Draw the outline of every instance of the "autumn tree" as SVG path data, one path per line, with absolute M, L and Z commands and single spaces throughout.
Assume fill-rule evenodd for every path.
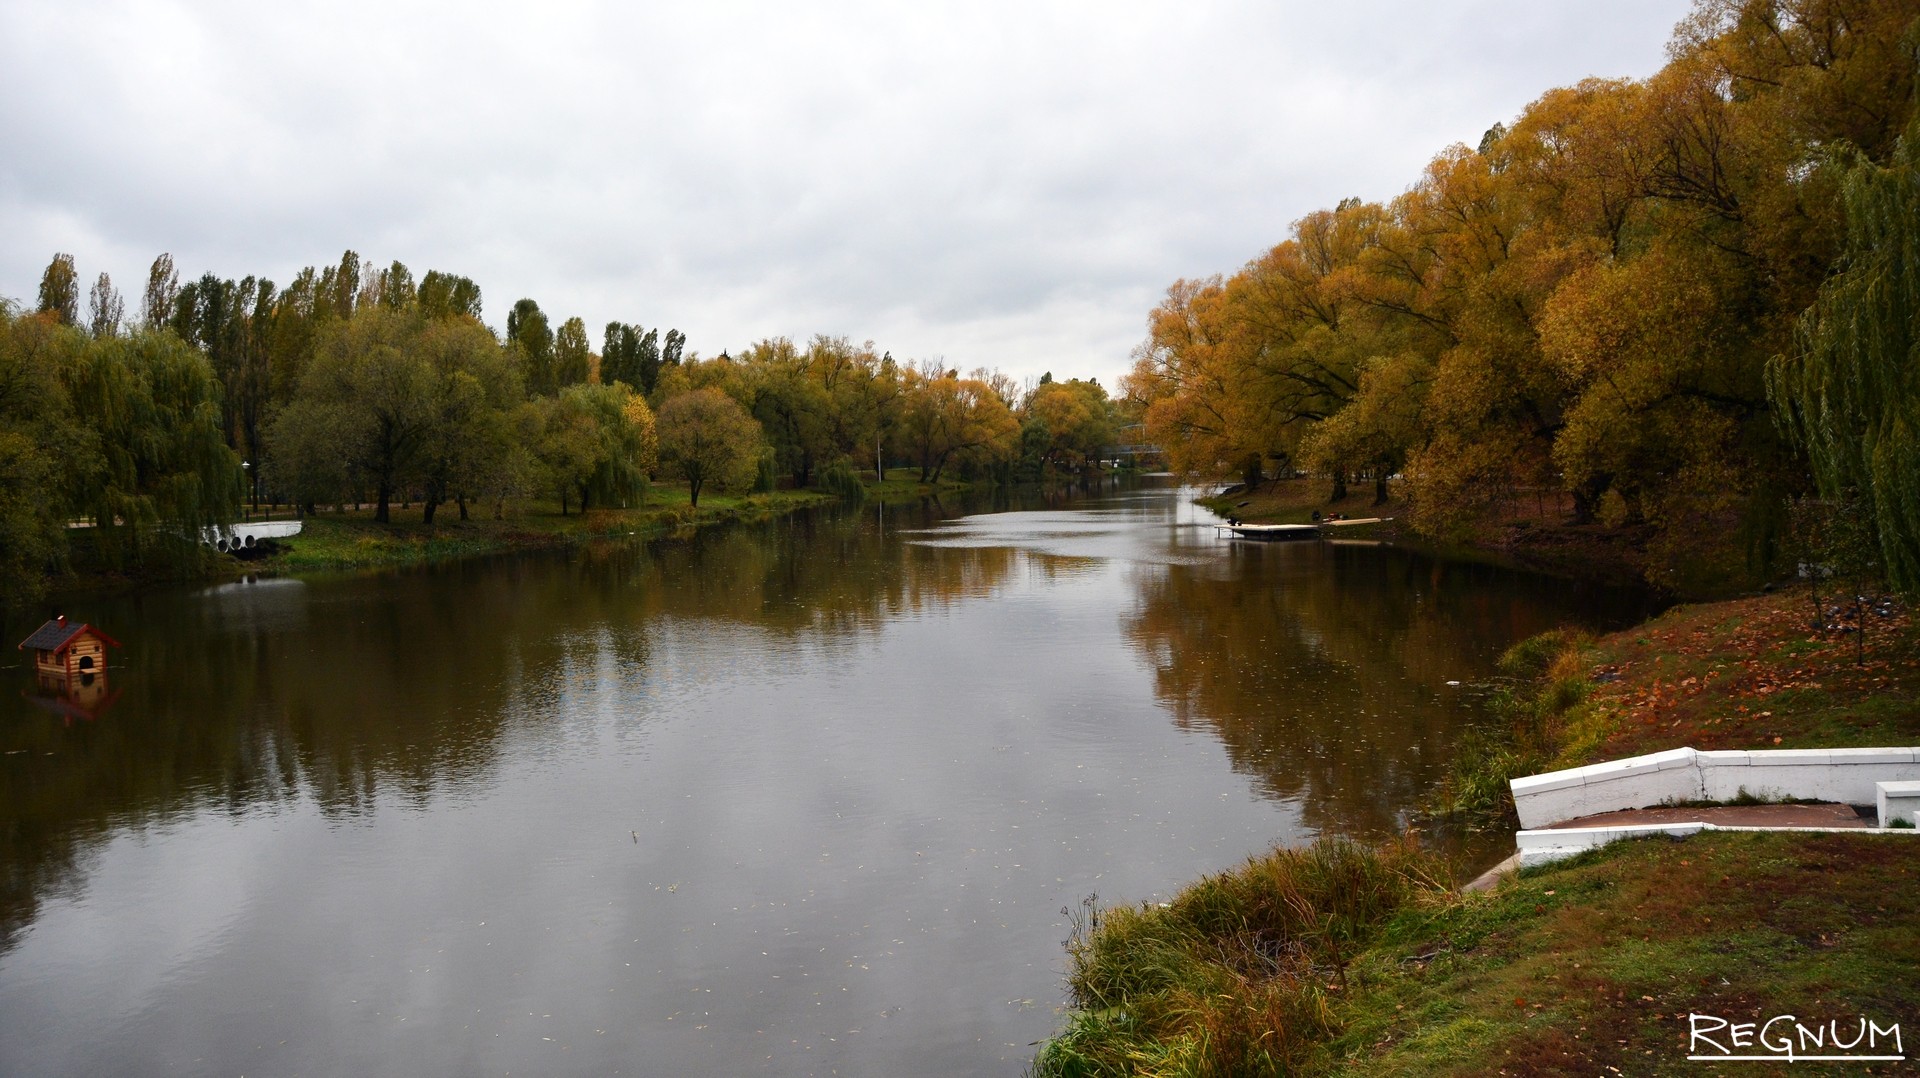
M 657 414 L 658 444 L 661 463 L 689 482 L 690 502 L 696 506 L 702 489 L 710 483 L 724 487 L 739 485 L 749 480 L 761 440 L 760 425 L 732 398 L 714 387 L 689 391 L 666 400 Z
M 51 316 L 61 325 L 72 326 L 78 324 L 78 278 L 73 257 L 65 253 L 56 253 L 44 272 L 39 287 L 37 311 Z
M 940 371 L 935 364 L 910 373 L 900 426 L 903 444 L 919 464 L 921 483 L 936 483 L 949 463 L 958 458 L 1011 460 L 1018 447 L 1019 423 L 991 387 L 979 379 L 961 379 L 955 370 Z
M 114 288 L 107 273 L 101 272 L 89 292 L 89 313 L 88 322 L 91 334 L 96 338 L 109 337 L 117 335 L 124 317 L 124 302 L 118 290 Z
M 171 316 L 179 286 L 178 274 L 170 254 L 164 253 L 155 258 L 150 267 L 148 279 L 143 295 L 141 322 L 146 329 L 160 329 Z
M 1115 441 L 1110 403 L 1104 389 L 1095 381 L 1072 380 L 1051 382 L 1037 386 L 1026 402 L 1026 413 L 1047 435 L 1041 458 L 1057 467 L 1070 464 L 1084 466 L 1094 461 L 1100 449 Z

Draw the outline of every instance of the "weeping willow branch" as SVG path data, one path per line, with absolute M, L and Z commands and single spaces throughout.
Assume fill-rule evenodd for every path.
M 1920 594 L 1920 321 L 1920 160 L 1920 122 L 1913 124 L 1884 167 L 1863 159 L 1851 164 L 1842 188 L 1848 243 L 1843 270 L 1830 277 L 1796 327 L 1793 355 L 1776 357 L 1768 367 L 1768 393 L 1785 434 L 1806 449 L 1818 489 L 1828 498 L 1859 497 L 1870 509 L 1890 584 L 1907 595 Z

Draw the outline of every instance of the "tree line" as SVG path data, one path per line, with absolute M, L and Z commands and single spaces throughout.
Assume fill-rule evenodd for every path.
M 1232 274 L 1176 282 L 1153 313 L 1124 389 L 1146 407 L 1147 430 L 1183 468 L 1260 474 L 1299 471 L 1327 476 L 1339 498 L 1353 479 L 1370 478 L 1384 501 L 1390 477 L 1403 477 L 1416 527 L 1435 535 L 1464 534 L 1526 500 L 1551 495 L 1574 520 L 1641 529 L 1656 578 L 1708 546 L 1721 558 L 1764 557 L 1781 529 L 1786 499 L 1811 487 L 1806 451 L 1860 445 L 1859 433 L 1898 424 L 1834 413 L 1840 391 L 1802 407 L 1787 387 L 1807 354 L 1849 351 L 1835 333 L 1879 287 L 1893 220 L 1912 233 L 1916 198 L 1906 133 L 1914 117 L 1916 0 L 1702 0 L 1675 32 L 1666 66 L 1646 80 L 1590 80 L 1544 93 L 1513 122 L 1439 154 L 1405 193 L 1385 203 L 1350 199 L 1297 220 L 1286 240 Z M 1911 330 L 1876 360 L 1905 380 L 1854 378 L 1848 409 L 1872 402 L 1913 419 Z M 1874 498 L 1891 485 L 1852 447 L 1847 461 L 1818 469 L 1822 493 Z M 1920 475 L 1907 433 L 1876 443 L 1906 447 L 1880 467 Z M 1824 292 L 1838 269 L 1855 282 L 1846 296 Z M 1906 496 L 1904 512 L 1920 522 L 1920 496 Z M 1876 323 L 1894 327 L 1912 308 L 1900 308 Z
M 59 253 L 44 272 L 35 308 L 0 304 L 0 534 L 6 595 L 29 595 L 64 561 L 70 523 L 92 524 L 112 564 L 197 557 L 178 537 L 234 520 L 243 504 L 293 505 L 307 513 L 368 502 L 383 523 L 403 501 L 431 525 L 445 506 L 465 520 L 477 506 L 498 518 L 515 501 L 554 498 L 561 511 L 640 504 L 657 478 L 684 481 L 694 505 L 705 490 L 821 486 L 858 492 L 862 470 L 881 480 L 904 465 L 924 483 L 951 476 L 1011 483 L 1089 466 L 1123 418 L 1098 382 L 1044 378 L 1029 387 L 984 368 L 965 375 L 939 362 L 901 363 L 867 343 L 817 335 L 804 346 L 776 337 L 703 360 L 678 329 L 610 321 L 595 352 L 582 318 L 554 324 L 534 299 L 517 300 L 498 333 L 482 321 L 482 288 L 468 277 L 433 270 L 417 280 L 400 261 L 378 268 L 349 249 L 335 265 L 305 268 L 283 289 L 263 277 L 181 279 L 169 254 L 153 261 L 135 316 L 104 272 L 82 298 L 75 260 Z

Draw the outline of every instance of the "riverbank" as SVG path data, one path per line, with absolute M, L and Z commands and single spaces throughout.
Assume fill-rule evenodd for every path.
M 1685 1064 L 1688 1013 L 1757 1022 L 1784 1013 L 1850 1022 L 1863 1015 L 1920 1029 L 1920 919 L 1920 842 L 1907 837 L 1721 833 L 1676 842 L 1626 842 L 1523 876 L 1488 895 L 1454 893 L 1444 867 L 1388 846 L 1368 852 L 1368 875 L 1399 872 L 1409 881 L 1371 916 L 1349 924 L 1347 890 L 1275 889 L 1270 859 L 1190 887 L 1165 908 L 1111 911 L 1096 933 L 1076 937 L 1071 985 L 1078 1010 L 1040 1058 L 1040 1075 L 1163 1074 L 1195 1060 L 1190 1073 L 1428 1074 L 1661 1072 Z M 1486 693 L 1488 720 L 1464 741 L 1442 807 L 1493 827 L 1511 822 L 1510 777 L 1675 748 L 1807 748 L 1920 743 L 1920 636 L 1908 607 L 1887 601 L 1858 610 L 1815 601 L 1806 587 L 1738 599 L 1675 607 L 1639 626 L 1601 637 L 1549 632 L 1512 648 Z M 1291 895 L 1309 927 L 1276 930 L 1214 900 L 1232 878 Z M 1124 951 L 1146 974 L 1108 984 L 1091 973 Z M 1866 1073 L 1859 1064 L 1799 1064 L 1792 1073 Z M 1174 951 L 1139 950 L 1138 940 L 1180 939 Z M 1279 863 L 1322 855 L 1276 850 Z
M 375 522 L 369 509 L 309 516 L 300 535 L 282 542 L 280 551 L 260 560 L 235 564 L 251 572 L 292 573 L 416 564 L 477 555 L 565 546 L 589 541 L 653 537 L 734 520 L 760 520 L 838 501 L 835 495 L 807 490 L 740 495 L 707 494 L 697 508 L 690 504 L 685 490 L 655 489 L 642 507 L 597 508 L 561 514 L 557 503 L 517 502 L 497 520 L 483 507 L 476 507 L 473 518 L 464 521 L 444 506 L 431 526 L 420 521 L 417 511 L 394 510 L 392 523 Z
M 456 505 L 442 505 L 430 526 L 419 506 L 394 505 L 389 523 L 375 522 L 371 506 L 324 510 L 307 518 L 299 536 L 277 543 L 272 553 L 242 559 L 209 553 L 204 565 L 109 569 L 82 543 L 75 543 L 71 572 L 50 584 L 51 600 L 118 591 L 171 582 L 405 566 L 520 550 L 550 549 L 584 542 L 657 536 L 737 520 L 762 520 L 841 501 L 837 495 L 819 490 L 786 490 L 745 494 L 705 493 L 699 506 L 693 506 L 684 485 L 655 485 L 643 505 L 629 508 L 596 508 L 562 514 L 557 499 L 518 499 L 508 502 L 497 519 L 490 504 L 472 506 L 469 520 L 460 520 Z M 927 485 L 912 479 L 894 478 L 866 485 L 867 499 L 895 504 L 969 493 L 975 485 L 953 480 Z M 271 519 L 295 519 L 284 506 Z
M 1215 495 L 1196 499 L 1196 503 L 1220 515 L 1249 523 L 1306 523 L 1335 513 L 1348 518 L 1387 517 L 1393 522 L 1379 527 L 1375 534 L 1454 559 L 1474 560 L 1612 585 L 1648 585 L 1685 595 L 1724 593 L 1730 575 L 1720 567 L 1690 566 L 1685 573 L 1650 573 L 1646 546 L 1650 533 L 1645 527 L 1567 524 L 1571 507 L 1560 493 L 1513 499 L 1490 509 L 1469 530 L 1446 543 L 1415 534 L 1411 527 L 1413 507 L 1400 483 L 1389 484 L 1387 500 L 1378 502 L 1372 482 L 1350 484 L 1345 498 L 1330 499 L 1331 485 L 1323 478 L 1270 480 L 1250 490 L 1236 484 Z
M 1035 1061 L 1038 1077 L 1183 1074 L 1427 1075 L 1669 1073 L 1693 1066 L 1686 1057 L 1713 1051 L 1712 1041 L 1690 1043 L 1690 1014 L 1757 1024 L 1790 1013 L 1812 1028 L 1836 1020 L 1849 1040 L 1860 1017 L 1920 1030 L 1920 887 L 1920 838 L 1720 832 L 1687 840 L 1623 842 L 1523 876 L 1492 893 L 1459 894 L 1443 884 L 1435 861 L 1396 845 L 1369 849 L 1329 839 L 1302 851 L 1281 851 L 1188 888 L 1165 906 L 1109 910 L 1094 931 L 1071 940 L 1074 1015 Z M 1744 1064 L 1754 1074 L 1875 1074 L 1872 1064 Z
M 1486 821 L 1512 822 L 1508 779 L 1682 747 L 1702 749 L 1828 748 L 1920 744 L 1920 634 L 1908 605 L 1891 600 L 1843 607 L 1803 585 L 1757 596 L 1674 607 L 1637 627 L 1597 638 L 1559 631 L 1518 644 L 1502 658 L 1500 679 L 1487 686 L 1487 720 L 1462 743 L 1450 783 L 1440 796 L 1440 808 Z

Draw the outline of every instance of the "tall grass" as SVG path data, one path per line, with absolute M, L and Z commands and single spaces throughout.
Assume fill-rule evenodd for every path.
M 1071 965 L 1069 987 L 1075 1010 L 1065 1030 L 1043 1047 L 1031 1070 L 1039 1078 L 1121 1075 L 1186 1076 L 1286 1074 L 1338 1032 L 1327 995 L 1344 983 L 1346 963 L 1394 913 L 1424 896 L 1443 892 L 1431 857 L 1406 840 L 1373 847 L 1342 838 L 1323 838 L 1304 848 L 1277 850 L 1230 872 L 1202 879 L 1163 906 L 1120 907 L 1102 911 L 1087 903 L 1067 944 Z
M 1562 750 L 1568 713 L 1587 698 L 1593 686 L 1588 676 L 1592 638 L 1577 631 L 1555 630 L 1523 640 L 1510 648 L 1499 661 L 1499 675 L 1488 698 L 1486 719 L 1464 733 L 1457 745 L 1452 770 L 1437 798 L 1437 808 L 1442 814 L 1459 815 L 1477 823 L 1515 822 L 1509 780 L 1547 769 Z

